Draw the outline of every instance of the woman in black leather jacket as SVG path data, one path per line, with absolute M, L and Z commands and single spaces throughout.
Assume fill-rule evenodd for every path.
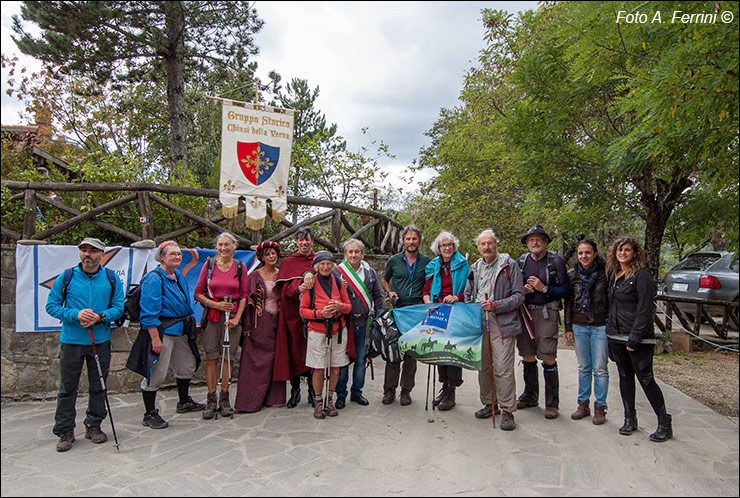
M 627 236 L 618 239 L 607 251 L 607 269 L 609 276 L 609 313 L 607 325 L 607 333 L 610 349 L 618 367 L 621 395 L 625 413 L 625 423 L 619 430 L 620 434 L 629 435 L 637 429 L 637 421 L 635 405 L 635 375 L 640 383 L 658 419 L 658 429 L 649 436 L 652 441 L 662 442 L 672 438 L 672 424 L 671 415 L 667 413 L 663 394 L 653 376 L 653 359 L 655 344 L 655 335 L 653 327 L 653 312 L 656 289 L 652 275 L 645 267 L 645 252 L 635 237 Z
M 593 424 L 600 425 L 605 424 L 607 405 L 606 400 L 609 382 L 608 363 L 608 344 L 606 328 L 608 310 L 606 269 L 604 260 L 598 255 L 596 242 L 585 238 L 577 244 L 577 265 L 568 272 L 571 292 L 565 302 L 564 320 L 566 340 L 575 344 L 579 375 L 578 382 L 578 406 L 571 419 L 578 420 L 591 415 L 589 406 L 592 389 L 595 398 Z

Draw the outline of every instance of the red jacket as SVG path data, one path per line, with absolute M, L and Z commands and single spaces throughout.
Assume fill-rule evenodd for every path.
M 343 324 L 342 320 L 339 320 L 343 315 L 351 312 L 352 306 L 346 289 L 344 285 L 337 287 L 334 277 L 330 275 L 332 286 L 332 296 L 329 297 L 317 280 L 314 286 L 315 297 L 314 298 L 314 307 L 311 309 L 311 292 L 307 291 L 302 294 L 299 311 L 301 318 L 308 320 L 308 330 L 324 334 L 326 329 L 321 312 L 329 303 L 330 299 L 342 300 L 343 305 L 341 312 L 335 312 L 334 317 L 338 321 L 334 321 L 333 330 L 336 334 L 341 330 L 340 328 Z

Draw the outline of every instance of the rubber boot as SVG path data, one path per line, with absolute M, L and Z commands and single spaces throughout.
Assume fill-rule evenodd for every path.
M 230 404 L 229 395 L 229 391 L 220 390 L 219 405 L 218 410 L 222 417 L 233 417 L 234 411 Z
M 291 388 L 291 395 L 287 403 L 287 408 L 292 408 L 296 407 L 299 402 L 301 397 L 300 392 L 300 376 L 294 376 L 290 378 Z
M 635 408 L 629 406 L 624 402 L 624 422 L 623 426 L 619 429 L 619 433 L 623 435 L 630 435 L 634 432 L 638 430 L 638 423 Z
M 537 362 L 523 362 L 524 392 L 519 397 L 517 403 L 517 408 L 521 409 L 538 406 L 539 386 Z
M 554 419 L 558 417 L 559 399 L 559 379 L 557 363 L 550 366 L 543 364 L 543 372 L 545 383 L 545 418 L 550 419 Z
M 672 419 L 671 415 L 666 413 L 665 407 L 663 407 L 659 416 L 658 417 L 658 427 L 655 433 L 650 434 L 649 439 L 656 442 L 663 442 L 668 440 L 672 438 Z
M 217 396 L 216 392 L 207 392 L 207 401 L 205 410 L 202 413 L 202 419 L 212 419 L 215 417 L 217 410 Z

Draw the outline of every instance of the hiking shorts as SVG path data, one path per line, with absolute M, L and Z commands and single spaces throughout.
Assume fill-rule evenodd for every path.
M 326 368 L 326 361 L 327 353 L 326 349 L 327 343 L 325 334 L 320 332 L 308 331 L 308 339 L 305 365 L 310 368 L 318 369 L 322 369 Z M 346 352 L 346 348 L 348 340 L 348 333 L 346 327 L 342 331 L 342 343 L 339 345 L 339 335 L 335 333 L 332 337 L 331 344 L 331 368 L 337 368 L 345 366 L 349 364 L 349 357 Z
M 203 330 L 202 339 L 202 344 L 206 356 L 206 360 L 217 360 L 221 358 L 224 338 L 224 319 L 225 315 L 223 312 L 218 322 L 208 322 L 206 326 Z M 242 331 L 242 324 L 229 330 L 229 356 L 233 364 L 235 360 L 240 338 Z

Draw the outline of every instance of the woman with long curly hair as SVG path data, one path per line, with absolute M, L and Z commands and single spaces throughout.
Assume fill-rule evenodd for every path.
M 655 283 L 651 274 L 647 269 L 645 252 L 636 238 L 632 236 L 625 236 L 616 240 L 608 250 L 607 259 L 609 310 L 606 332 L 611 353 L 618 366 L 620 389 L 624 410 L 625 423 L 618 431 L 623 435 L 629 435 L 638 429 L 635 405 L 635 380 L 636 376 L 658 419 L 658 429 L 648 437 L 653 441 L 662 442 L 672 438 L 672 420 L 666 409 L 664 397 L 653 376 L 653 358 L 656 341 L 653 324 L 654 299 L 656 292 Z

